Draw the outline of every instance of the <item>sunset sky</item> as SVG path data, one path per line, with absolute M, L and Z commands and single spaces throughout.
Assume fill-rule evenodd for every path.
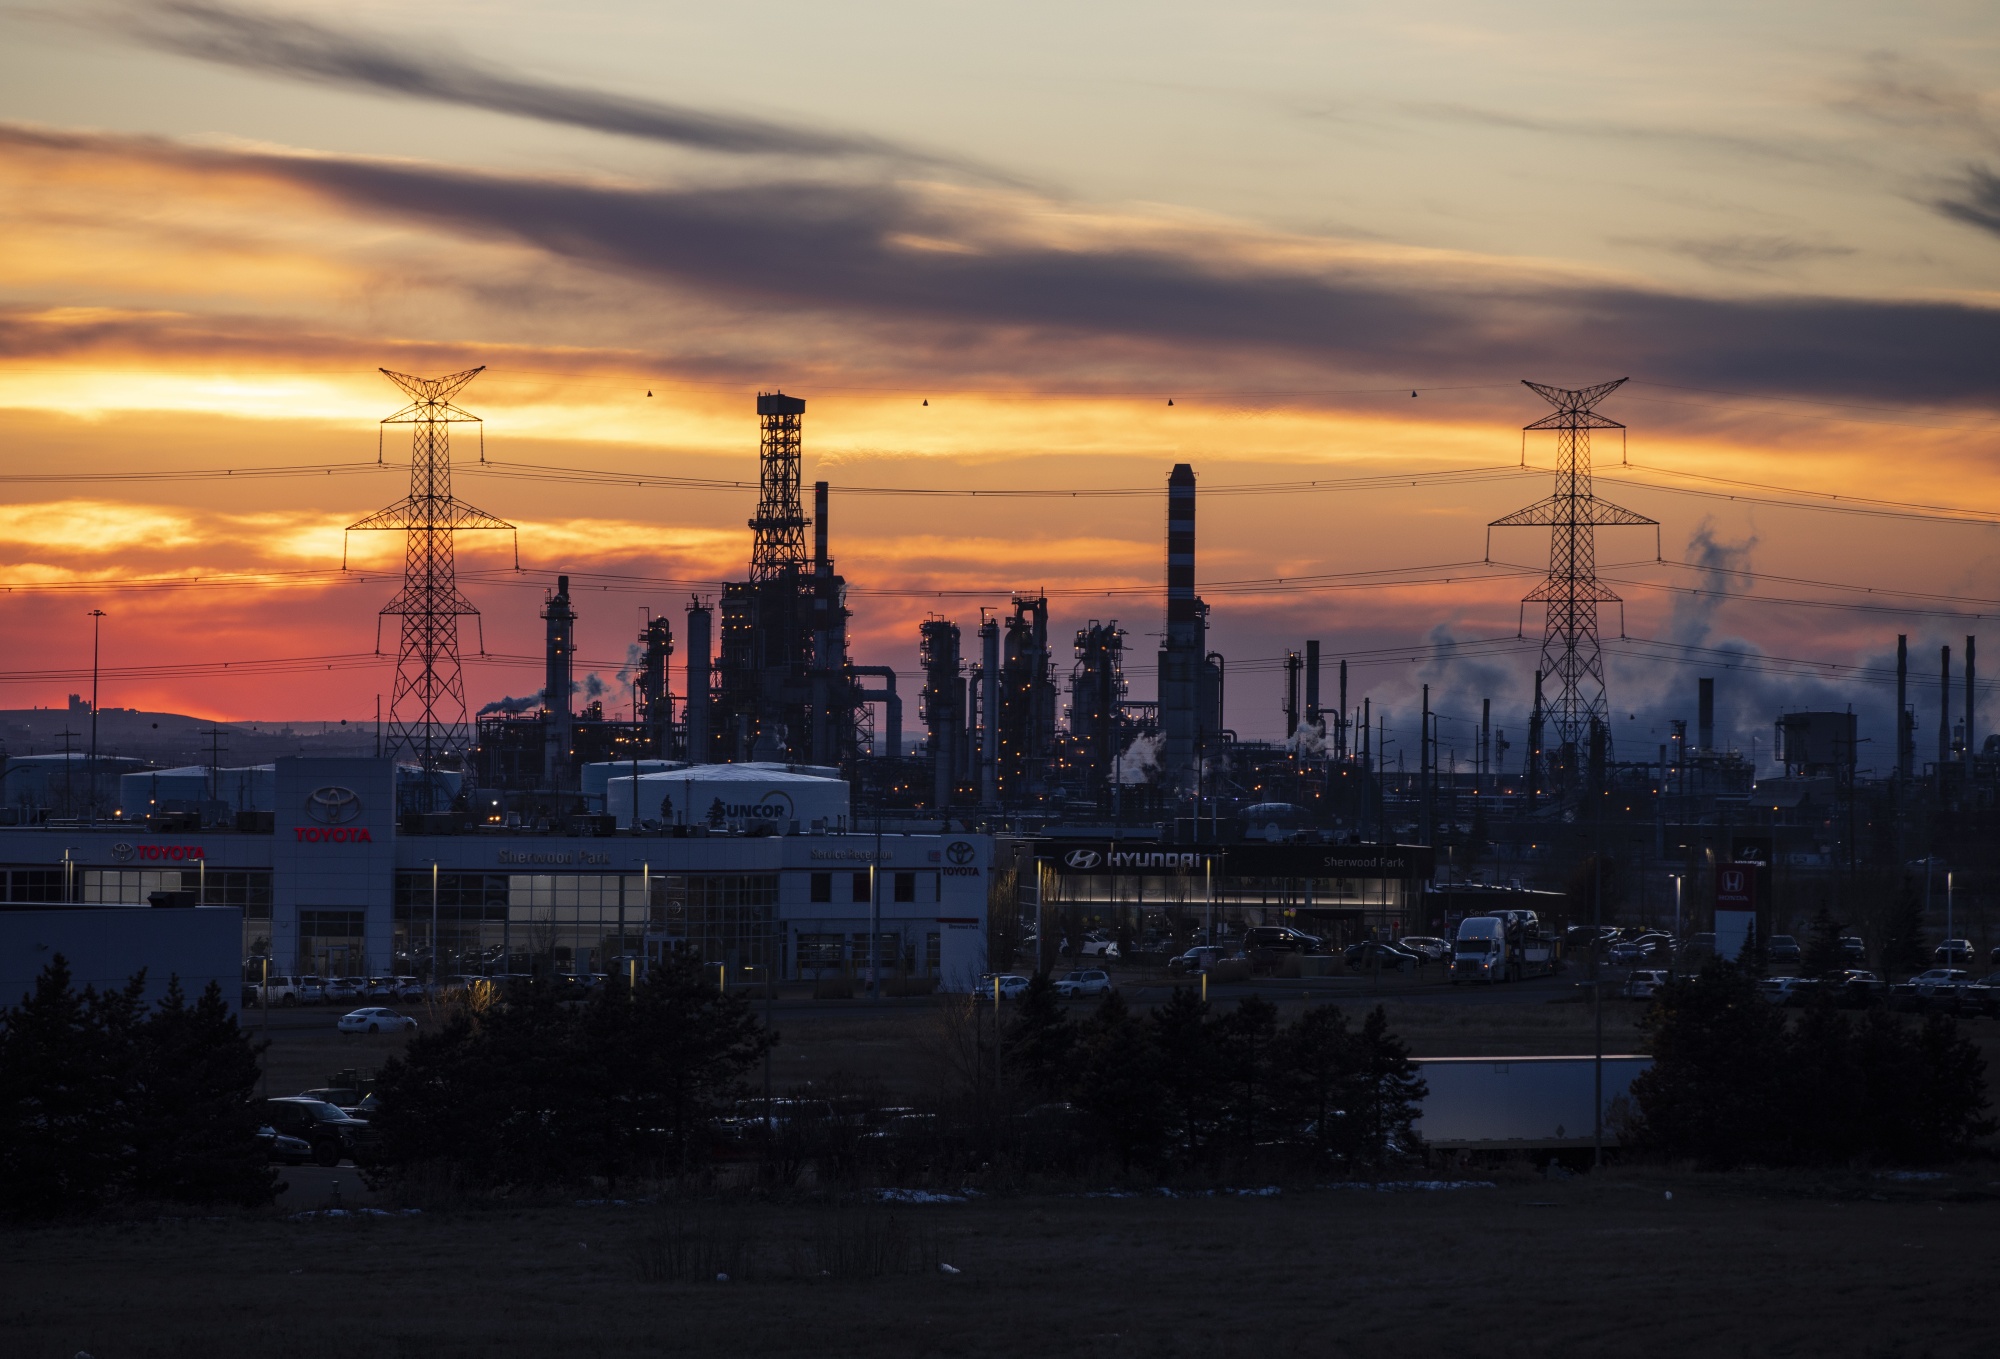
M 371 717 L 393 665 L 369 657 L 401 556 L 394 534 L 355 535 L 342 577 L 343 527 L 406 490 L 408 431 L 392 426 L 378 470 L 376 422 L 402 404 L 378 366 L 431 376 L 485 364 L 460 403 L 483 418 L 486 457 L 501 463 L 754 482 L 758 389 L 806 397 L 806 476 L 834 483 L 833 550 L 852 590 L 854 660 L 915 671 L 917 621 L 935 611 L 967 625 L 1018 590 L 1050 591 L 1059 674 L 1077 626 L 1112 617 L 1128 628 L 1133 697 L 1150 698 L 1162 613 L 1165 475 L 1183 460 L 1201 477 L 1199 583 L 1229 667 L 1227 720 L 1246 738 L 1281 734 L 1279 657 L 1311 636 L 1356 662 L 1350 689 L 1413 733 L 1417 686 L 1428 681 L 1460 761 L 1482 696 L 1519 747 L 1542 618 L 1518 603 L 1547 563 L 1547 535 L 1485 524 L 1548 493 L 1549 436 L 1519 433 L 1549 409 L 1520 379 L 1572 386 L 1630 377 L 1602 409 L 1631 430 L 1596 442 L 1600 494 L 1661 524 L 1601 533 L 1597 555 L 1627 606 L 1607 659 L 1619 757 L 1645 759 L 1713 673 L 1731 738 L 1769 763 L 1771 722 L 1787 707 L 1855 707 L 1869 764 L 1888 765 L 1895 636 L 1911 636 L 1921 759 L 1936 749 L 1938 645 L 1989 634 L 1987 672 L 2000 674 L 2000 28 L 1987 4 L 1063 5 L 349 3 L 13 3 L 0 10 L 0 596 L 4 707 L 57 704 L 89 680 L 91 607 L 103 608 L 104 665 L 168 671 L 106 682 L 104 703 L 254 720 Z M 542 594 L 558 570 L 578 578 L 582 658 L 623 708 L 618 672 L 646 608 L 672 615 L 746 566 L 752 492 L 549 481 L 478 468 L 479 434 L 457 429 L 458 494 L 519 527 L 520 575 L 507 534 L 466 535 L 458 555 L 489 653 L 536 655 Z M 466 625 L 472 704 L 537 688 L 535 666 L 481 661 Z M 893 495 L 884 488 L 1140 491 L 1075 499 Z M 298 656 L 334 667 L 233 678 L 187 667 Z M 313 467 L 311 476 L 171 480 L 162 472 Z

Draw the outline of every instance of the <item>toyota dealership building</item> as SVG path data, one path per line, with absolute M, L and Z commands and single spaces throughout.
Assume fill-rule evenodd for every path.
M 334 975 L 428 974 L 488 974 L 543 970 L 603 974 L 627 959 L 686 949 L 731 969 L 774 969 L 782 978 L 807 979 L 866 967 L 873 932 L 877 958 L 899 975 L 937 979 L 945 989 L 971 989 L 984 966 L 991 838 L 972 834 L 866 834 L 820 829 L 828 820 L 760 826 L 764 834 L 673 823 L 656 830 L 575 836 L 502 828 L 419 834 L 397 816 L 396 769 L 391 760 L 299 757 L 275 762 L 270 830 L 151 830 L 142 822 L 0 827 L 0 874 L 8 910 L 45 916 L 65 908 L 226 908 L 241 914 L 242 958 L 269 958 L 271 972 Z

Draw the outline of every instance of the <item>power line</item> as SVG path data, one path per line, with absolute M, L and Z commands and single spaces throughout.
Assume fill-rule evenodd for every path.
M 53 484 L 86 481 L 93 483 L 148 483 L 214 480 L 255 480 L 377 473 L 388 469 L 376 461 L 369 462 L 236 468 L 217 468 L 121 472 L 83 471 L 51 473 L 0 473 L 0 484 Z

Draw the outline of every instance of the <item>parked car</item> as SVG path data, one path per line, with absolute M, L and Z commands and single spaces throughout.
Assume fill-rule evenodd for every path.
M 1815 986 L 1813 980 L 1794 976 L 1768 977 L 1758 983 L 1758 993 L 1764 999 L 1774 1004 L 1794 1006 L 1802 1005 Z
M 1205 971 L 1215 963 L 1227 956 L 1228 950 L 1219 946 L 1199 945 L 1168 961 L 1168 973 L 1178 976 L 1192 976 Z
M 1286 926 L 1255 926 L 1247 929 L 1241 946 L 1246 953 L 1258 949 L 1269 949 L 1287 952 L 1306 953 L 1318 952 L 1323 942 L 1320 938 Z
M 378 976 L 368 979 L 364 987 L 363 994 L 364 999 L 378 1002 L 396 999 L 396 980 L 392 977 Z
M 266 1149 L 267 1159 L 293 1166 L 301 1165 L 312 1158 L 312 1144 L 302 1138 L 281 1134 L 269 1124 L 259 1128 L 257 1136 Z
M 1766 954 L 1768 962 L 1773 965 L 1785 965 L 1796 966 L 1802 962 L 1803 955 L 1802 948 L 1795 937 L 1787 934 L 1771 935 L 1766 944 Z
M 267 1005 L 295 1006 L 299 1003 L 298 978 L 288 975 L 282 976 L 274 975 L 265 979 L 260 988 L 260 1002 Z
M 987 974 L 981 979 L 979 993 L 983 997 L 993 997 L 997 985 L 999 997 L 1003 1000 L 1012 1000 L 1020 998 L 1030 986 L 1030 978 L 1016 974 Z
M 1863 969 L 1845 969 L 1837 977 L 1829 979 L 1829 985 L 1835 988 L 1835 1002 L 1844 1008 L 1864 1008 L 1883 1002 L 1888 998 L 1890 990 L 1889 984 L 1873 972 Z
M 1866 962 L 1867 954 L 1865 942 L 1860 937 L 1847 936 L 1840 939 L 1840 946 L 1843 956 L 1854 966 L 1860 966 Z
M 323 1166 L 337 1166 L 343 1157 L 353 1157 L 368 1132 L 367 1124 L 350 1116 L 334 1105 L 306 1097 L 273 1097 L 264 1102 L 264 1118 L 279 1135 L 297 1138 L 309 1143 L 312 1161 Z
M 1965 939 L 1946 939 L 1933 950 L 1933 961 L 1948 966 L 1968 966 L 1973 962 L 1974 951 L 1971 942 Z
M 1114 938 L 1102 931 L 1092 931 L 1086 935 L 1080 947 L 1080 955 L 1084 957 L 1098 957 L 1108 959 L 1120 958 L 1120 951 Z
M 1656 932 L 1643 932 L 1619 940 L 1611 945 L 1608 954 L 1609 960 L 1616 964 L 1629 964 L 1641 961 L 1656 954 L 1663 955 L 1671 949 L 1672 940 L 1667 935 Z
M 1588 950 L 1594 941 L 1601 941 L 1615 938 L 1618 932 L 1613 926 L 1573 925 L 1564 930 L 1564 945 L 1567 950 Z
M 302 975 L 295 979 L 298 1002 L 302 1004 L 324 1003 L 326 999 L 326 983 L 324 978 L 312 975 Z
M 427 990 L 424 983 L 414 976 L 399 976 L 394 979 L 395 983 L 394 998 L 398 1000 L 421 1000 L 426 998 Z
M 1451 951 L 1450 941 L 1441 938 L 1422 936 L 1405 936 L 1395 942 L 1405 949 L 1419 954 L 1428 961 L 1442 961 L 1447 959 Z
M 1634 970 L 1621 988 L 1620 993 L 1624 998 L 1636 1000 L 1651 1000 L 1660 987 L 1665 985 L 1670 978 L 1670 973 L 1663 970 Z
M 320 1100 L 333 1105 L 351 1117 L 367 1121 L 379 1108 L 379 1103 L 371 1093 L 364 1097 L 358 1090 L 347 1087 L 330 1087 L 306 1090 L 298 1093 L 303 1097 Z
M 1115 987 L 1108 974 L 1101 969 L 1081 969 L 1072 971 L 1055 983 L 1056 993 L 1065 998 L 1073 998 L 1101 996 L 1113 991 Z
M 391 1009 L 380 1007 L 368 1007 L 349 1012 L 337 1020 L 337 1031 L 348 1034 L 363 1033 L 374 1034 L 386 1031 L 414 1031 L 418 1026 L 416 1020 Z
M 1349 968 L 1358 971 L 1384 970 L 1413 971 L 1425 961 L 1415 952 L 1379 941 L 1363 941 L 1348 947 L 1343 954 L 1343 960 Z
M 1973 984 L 1968 971 L 1952 968 L 1933 968 L 1893 987 L 1891 1002 L 1896 1008 L 1911 1010 L 1936 1009 L 1956 1010 L 1970 998 L 1963 993 Z
M 324 999 L 330 1003 L 345 1003 L 363 999 L 364 987 L 360 979 L 348 978 L 334 978 L 327 981 L 324 988 Z

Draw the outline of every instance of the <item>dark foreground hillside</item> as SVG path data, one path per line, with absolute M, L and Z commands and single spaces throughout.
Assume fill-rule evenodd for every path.
M 1318 1190 L 1263 1197 L 1028 1197 L 894 1207 L 740 1204 L 467 1208 L 400 1217 L 144 1219 L 6 1231 L 0 1238 L 0 1342 L 22 1359 L 336 1359 L 449 1359 L 508 1356 L 1215 1355 L 1952 1355 L 1990 1352 L 1989 1271 L 2000 1229 L 2000 1188 L 1983 1169 L 1936 1179 L 1615 1173 L 1595 1180 L 1500 1179 L 1498 1188 L 1392 1192 Z

